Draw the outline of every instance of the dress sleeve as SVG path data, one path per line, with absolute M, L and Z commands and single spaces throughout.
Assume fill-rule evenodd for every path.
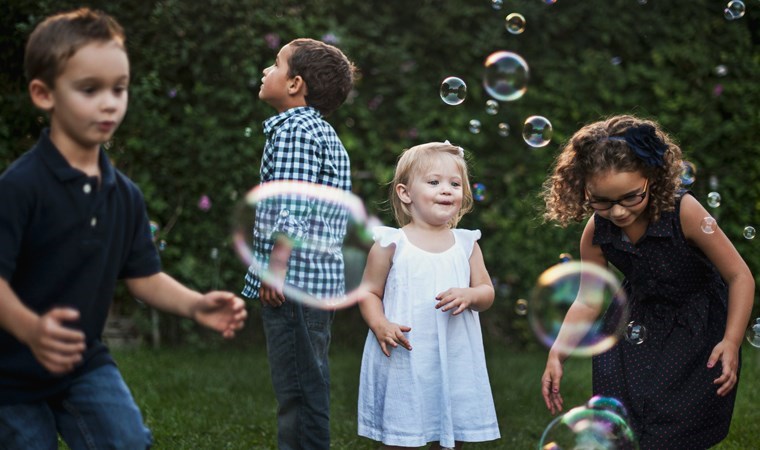
M 378 226 L 372 229 L 373 235 L 373 240 L 383 247 L 387 247 L 392 244 L 396 244 L 397 248 L 402 236 L 402 232 L 401 229 L 384 226 Z
M 452 229 L 455 235 L 457 240 L 463 248 L 468 257 L 472 254 L 475 242 L 481 238 L 481 234 L 480 230 Z

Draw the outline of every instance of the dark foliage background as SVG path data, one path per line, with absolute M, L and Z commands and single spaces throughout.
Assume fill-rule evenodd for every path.
M 748 0 L 746 16 L 730 22 L 724 18 L 725 1 L 561 0 L 552 5 L 540 0 L 509 1 L 498 11 L 486 0 L 306 0 L 302 1 L 212 0 L 201 2 L 174 0 L 75 1 L 65 0 L 6 0 L 0 4 L 0 165 L 4 168 L 32 145 L 48 120 L 30 105 L 22 68 L 24 43 L 35 24 L 51 13 L 86 5 L 112 13 L 126 29 L 132 74 L 129 114 L 108 149 L 114 164 L 139 184 L 147 198 L 149 214 L 161 227 L 157 238 L 167 243 L 162 255 L 165 271 L 201 291 L 217 287 L 239 291 L 245 269 L 230 247 L 229 231 L 233 208 L 247 190 L 256 185 L 263 138 L 260 123 L 275 112 L 257 98 L 262 69 L 270 65 L 280 46 L 297 37 L 311 37 L 337 44 L 357 64 L 362 74 L 347 104 L 329 118 L 351 154 L 355 192 L 365 200 L 367 207 L 389 224 L 393 221 L 382 205 L 397 155 L 406 147 L 427 141 L 448 139 L 464 147 L 471 156 L 472 181 L 486 184 L 487 196 L 461 225 L 483 230 L 482 246 L 490 273 L 497 280 L 498 302 L 482 318 L 487 337 L 506 344 L 535 345 L 525 320 L 514 313 L 515 300 L 528 297 L 538 275 L 566 251 L 577 256 L 580 226 L 563 229 L 541 222 L 537 193 L 561 144 L 583 124 L 613 114 L 630 112 L 657 120 L 678 139 L 686 155 L 699 169 L 692 189 L 703 204 L 710 190 L 721 192 L 723 205 L 711 211 L 757 275 L 760 271 L 759 241 L 741 237 L 746 224 L 760 229 L 760 56 L 758 52 L 760 4 Z M 482 76 L 485 57 L 497 50 L 517 51 L 530 64 L 531 76 L 527 93 L 518 101 L 501 103 L 497 116 L 486 115 Z M 553 123 L 554 137 L 549 147 L 529 148 L 521 138 L 522 123 L 530 115 L 544 115 Z M 162 316 L 164 340 L 207 344 L 204 334 L 185 321 Z M 337 338 L 359 345 L 366 330 L 355 308 L 339 312 L 335 327 Z M 437 95 L 442 80 L 453 74 L 468 82 L 467 101 L 455 107 L 444 104 Z M 121 290 L 115 307 L 147 324 L 148 313 Z M 504 17 L 511 12 L 521 12 L 528 22 L 524 33 L 512 36 L 504 29 Z M 498 122 L 508 122 L 512 131 L 506 139 L 495 132 Z M 470 118 L 483 122 L 479 135 L 467 131 Z M 212 205 L 206 212 L 197 206 L 202 195 L 208 196 Z M 728 69 L 723 77 L 715 71 L 720 64 Z M 257 329 L 255 306 L 250 328 Z

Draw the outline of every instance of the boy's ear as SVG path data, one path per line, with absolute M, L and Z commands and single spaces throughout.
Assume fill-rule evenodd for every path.
M 51 111 L 54 105 L 54 100 L 52 94 L 52 90 L 42 81 L 38 79 L 33 79 L 29 85 L 29 91 L 32 102 L 39 109 L 45 111 Z
M 402 203 L 409 204 L 411 203 L 411 198 L 407 188 L 404 184 L 398 183 L 395 188 L 396 194 L 402 202 Z
M 304 80 L 299 74 L 289 80 L 288 89 L 288 93 L 291 95 L 301 95 L 306 96 L 308 92 L 307 93 L 307 88 L 306 84 Z

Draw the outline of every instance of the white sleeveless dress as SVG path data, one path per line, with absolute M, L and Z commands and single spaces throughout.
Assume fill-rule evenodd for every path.
M 435 309 L 436 295 L 452 287 L 469 287 L 470 279 L 469 259 L 476 240 L 480 238 L 480 231 L 453 229 L 456 244 L 442 253 L 430 253 L 411 244 L 402 230 L 388 227 L 377 227 L 374 240 L 384 247 L 395 244 L 395 252 L 385 287 L 383 305 L 386 317 L 392 322 L 412 327 L 407 335 L 413 350 L 408 351 L 400 346 L 392 350 L 390 358 L 383 354 L 372 331 L 368 332 L 362 359 L 358 407 L 358 434 L 388 445 L 415 447 L 438 440 L 443 447 L 454 447 L 455 441 L 478 442 L 498 439 L 500 435 L 486 365 L 478 313 L 468 309 L 456 316 Z

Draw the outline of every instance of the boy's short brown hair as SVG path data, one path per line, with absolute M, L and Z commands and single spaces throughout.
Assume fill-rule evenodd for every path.
M 306 103 L 320 111 L 323 116 L 327 116 L 343 104 L 353 86 L 356 69 L 354 65 L 338 48 L 320 41 L 306 38 L 292 40 L 288 45 L 293 49 L 289 62 L 289 77 L 301 76 L 304 80 L 307 88 Z
M 82 47 L 94 41 L 117 41 L 123 48 L 125 40 L 125 35 L 123 29 L 114 18 L 100 11 L 82 8 L 73 11 L 57 14 L 47 18 L 37 26 L 31 34 L 27 43 L 24 62 L 26 75 L 29 82 L 35 79 L 43 81 L 48 87 L 53 88 L 56 77 L 62 73 L 66 62 Z

